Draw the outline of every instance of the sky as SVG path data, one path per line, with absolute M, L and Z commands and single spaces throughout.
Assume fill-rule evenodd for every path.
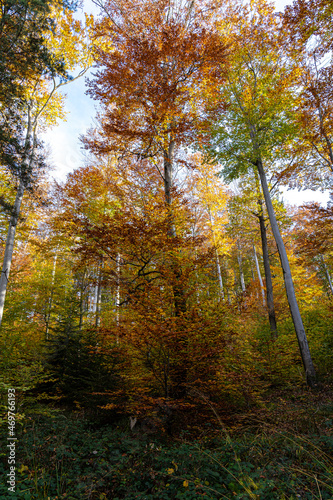
M 67 96 L 65 107 L 67 114 L 67 120 L 61 122 L 41 137 L 49 147 L 51 154 L 50 159 L 54 169 L 50 175 L 58 181 L 64 181 L 68 173 L 84 164 L 84 152 L 79 139 L 80 135 L 85 134 L 88 129 L 93 125 L 94 118 L 96 114 L 96 104 L 86 93 L 86 79 L 92 76 L 93 68 L 83 77 L 75 81 L 71 82 L 64 88 L 64 92 Z M 329 197 L 328 193 L 322 193 L 306 190 L 299 192 L 295 190 L 288 190 L 282 189 L 284 199 L 290 204 L 295 204 L 299 205 L 305 202 L 312 201 L 317 201 L 326 204 Z M 96 15 L 100 10 L 93 4 L 92 0 L 84 0 L 84 11 Z M 283 11 L 284 6 L 291 2 L 288 0 L 276 0 L 275 4 L 278 11 Z M 77 17 L 83 19 L 83 10 L 78 12 Z

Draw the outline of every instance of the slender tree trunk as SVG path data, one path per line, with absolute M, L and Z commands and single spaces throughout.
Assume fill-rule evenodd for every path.
M 262 200 L 259 200 L 260 210 L 259 218 L 260 228 L 262 247 L 264 267 L 266 284 L 266 289 L 267 305 L 271 334 L 272 339 L 276 339 L 278 334 L 277 333 L 277 326 L 276 321 L 274 301 L 272 279 L 269 257 L 267 238 L 267 234 L 264 217 L 262 210 Z
M 98 280 L 96 298 L 96 304 L 95 321 L 95 325 L 97 329 L 100 326 L 101 310 L 101 293 L 102 291 L 101 284 L 102 264 L 103 263 L 100 263 L 98 273 Z
M 320 255 L 320 259 L 322 263 L 325 273 L 329 286 L 332 296 L 333 294 L 333 287 L 331 278 L 326 264 L 324 259 L 323 255 Z
M 84 321 L 85 303 L 85 294 L 86 286 L 85 282 L 86 276 L 86 270 L 85 268 L 83 274 L 82 279 L 80 285 L 80 295 L 79 314 L 79 331 L 81 331 L 83 326 Z
M 120 323 L 120 281 L 121 265 L 120 267 L 121 261 L 121 257 L 119 253 L 118 252 L 116 259 L 116 274 L 117 278 L 116 287 L 115 306 L 117 333 L 116 339 L 116 343 L 119 344 L 119 337 L 118 330 Z
M 28 107 L 28 120 L 27 129 L 24 147 L 24 153 L 22 161 L 22 168 L 20 174 L 19 184 L 9 224 L 5 249 L 3 264 L 0 281 L 0 326 L 1 326 L 3 316 L 7 286 L 9 279 L 10 271 L 12 260 L 14 245 L 16 229 L 19 217 L 21 205 L 27 181 L 29 182 L 34 162 L 34 154 L 37 140 L 36 136 L 37 130 L 37 124 L 32 124 L 30 109 Z
M 260 178 L 266 205 L 272 230 L 277 246 L 279 254 L 289 306 L 295 329 L 302 359 L 306 375 L 307 384 L 312 387 L 316 385 L 316 375 L 310 352 L 306 335 L 296 297 L 288 258 L 278 225 L 275 214 L 262 162 L 260 157 L 257 158 L 256 164 Z
M 224 292 L 223 282 L 218 252 L 216 244 L 216 240 L 213 228 L 213 217 L 212 217 L 210 208 L 208 205 L 208 213 L 211 225 L 212 234 L 213 238 L 214 249 L 215 251 L 216 265 L 218 278 L 220 291 L 220 294 L 223 300 L 225 299 Z
M 221 270 L 217 248 L 215 246 L 215 251 L 216 263 L 218 278 L 219 282 L 220 294 L 222 299 L 224 300 L 225 297 L 224 292 L 223 282 Z
M 229 304 L 231 304 L 231 299 L 229 290 L 228 279 L 228 267 L 225 258 L 224 263 L 224 267 L 226 275 L 225 285 L 226 287 L 227 299 Z
M 172 177 L 173 161 L 175 145 L 174 141 L 172 140 L 169 145 L 168 150 L 164 152 L 164 176 L 165 198 L 169 213 L 168 212 L 169 222 L 169 235 L 176 238 L 176 232 L 173 220 L 171 205 L 172 201 L 171 191 L 172 187 Z M 173 259 L 171 263 L 171 268 L 174 276 L 173 291 L 174 296 L 175 316 L 178 317 L 186 312 L 186 300 L 182 280 L 182 270 L 180 264 Z
M 96 274 L 97 280 L 97 282 L 94 288 L 94 297 L 91 310 L 92 312 L 95 316 L 95 325 L 97 328 L 100 324 L 100 314 L 101 306 L 100 308 L 101 294 L 101 282 L 100 284 L 101 278 L 102 262 L 100 261 L 98 265 Z
M 237 247 L 238 251 L 237 254 L 237 258 L 239 267 L 240 279 L 241 287 L 243 294 L 246 290 L 244 276 L 243 271 L 242 260 L 242 256 L 241 254 L 239 240 L 237 240 Z
M 97 283 L 94 287 L 94 297 L 92 302 L 91 311 L 92 313 L 96 315 L 97 306 L 98 296 L 98 285 Z
M 171 209 L 171 205 L 172 199 L 171 195 L 172 183 L 172 173 L 173 161 L 175 145 L 174 141 L 171 141 L 167 150 L 164 151 L 164 184 L 165 198 L 168 209 L 169 225 L 169 236 L 176 236 L 176 234 L 172 216 Z
M 80 302 L 79 319 L 79 331 L 83 330 L 82 329 L 83 324 L 84 308 L 84 293 L 82 288 L 81 287 L 80 294 Z
M 260 285 L 261 292 L 262 294 L 263 305 L 265 308 L 265 294 L 263 282 L 262 278 L 259 264 L 255 247 L 255 246 L 253 243 L 254 258 L 256 266 L 256 268 Z
M 45 337 L 47 341 L 49 337 L 49 326 L 53 301 L 54 287 L 57 258 L 57 254 L 55 254 L 54 259 L 52 273 L 51 291 L 49 300 L 48 304 L 48 308 L 46 320 L 46 326 Z
M 170 373 L 172 385 L 172 394 L 175 399 L 182 399 L 186 394 L 186 389 L 185 385 L 187 378 L 186 354 L 187 348 L 187 340 L 186 335 L 180 332 L 174 346 L 175 352 L 182 352 L 184 361 L 182 364 L 176 364 L 170 367 Z M 175 143 L 172 139 L 169 144 L 168 149 L 164 151 L 164 177 L 165 199 L 168 210 L 169 224 L 168 234 L 172 237 L 177 237 L 172 214 L 172 198 L 171 194 L 172 186 L 172 175 Z M 184 292 L 182 271 L 181 267 L 175 258 L 171 258 L 170 267 L 173 276 L 172 285 L 174 300 L 175 317 L 180 318 L 186 313 L 187 308 L 185 292 Z
M 25 188 L 22 180 L 21 179 L 18 188 L 14 205 L 10 219 L 9 226 L 6 243 L 1 276 L 0 281 L 0 325 L 1 325 L 3 316 L 6 293 L 8 284 L 12 260 L 14 245 L 16 229 L 18 221 L 20 210 Z

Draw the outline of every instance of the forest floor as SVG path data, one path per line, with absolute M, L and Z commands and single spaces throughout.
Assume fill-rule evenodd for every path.
M 15 492 L 9 492 L 6 480 L 0 485 L 0 500 L 4 499 L 131 500 L 198 499 L 282 499 L 289 500 L 304 499 L 333 500 L 333 406 L 332 387 L 326 386 L 316 393 L 303 388 L 275 389 L 265 396 L 260 405 L 230 414 L 222 412 L 216 426 L 207 422 L 200 428 L 181 430 L 171 437 L 162 432 L 144 432 L 140 429 L 130 432 L 127 418 L 116 423 L 97 425 L 81 413 L 40 408 L 38 413 L 29 413 L 17 418 L 17 427 Z M 1 451 L 0 472 L 5 479 L 9 469 L 8 452 L 5 446 Z M 1 426 L 1 441 L 6 443 L 7 421 Z

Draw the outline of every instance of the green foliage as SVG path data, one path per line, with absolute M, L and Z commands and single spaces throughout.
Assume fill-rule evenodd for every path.
M 327 437 L 310 436 L 306 439 L 285 433 L 273 432 L 257 434 L 247 434 L 240 438 L 231 439 L 228 435 L 205 441 L 182 440 L 173 444 L 146 437 L 137 438 L 121 431 L 106 427 L 94 430 L 82 419 L 68 419 L 63 416 L 51 419 L 29 419 L 20 431 L 19 440 L 20 455 L 17 470 L 17 491 L 10 498 L 23 499 L 68 498 L 73 499 L 130 499 L 155 500 L 209 498 L 213 500 L 225 498 L 238 500 L 268 498 L 273 499 L 318 499 L 327 500 L 332 498 L 332 463 L 329 456 L 333 448 L 333 440 Z M 1 454 L 0 471 L 5 474 L 7 465 L 5 454 Z M 0 498 L 6 498 L 6 487 L 3 483 L 0 487 Z
M 310 308 L 303 313 L 304 321 L 304 325 L 307 332 L 310 347 L 313 354 L 314 361 L 317 366 L 318 373 L 327 380 L 332 377 L 333 371 L 333 338 L 332 315 L 332 305 L 330 301 L 327 304 L 323 303 Z

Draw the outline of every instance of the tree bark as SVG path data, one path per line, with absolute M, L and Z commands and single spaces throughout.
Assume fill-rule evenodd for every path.
M 254 258 L 256 266 L 256 268 L 260 285 L 261 292 L 262 294 L 263 305 L 265 308 L 265 295 L 263 282 L 260 270 L 259 264 L 255 247 L 255 246 L 253 243 Z
M 216 244 L 216 240 L 213 228 L 213 217 L 212 217 L 210 208 L 208 205 L 208 213 L 211 225 L 211 229 L 213 238 L 214 249 L 215 251 L 216 265 L 219 284 L 221 298 L 224 300 L 225 297 L 224 292 L 223 282 L 220 263 L 219 261 L 219 257 L 217 248 Z
M 228 303 L 231 304 L 231 299 L 229 290 L 228 277 L 228 268 L 227 263 L 225 258 L 224 263 L 224 267 L 226 275 L 225 283 L 227 296 Z
M 264 267 L 266 284 L 266 293 L 268 314 L 272 339 L 276 339 L 278 334 L 277 333 L 277 326 L 276 321 L 274 301 L 272 279 L 269 257 L 267 238 L 267 233 L 265 223 L 264 216 L 262 212 L 262 202 L 260 199 L 259 202 L 261 211 L 258 217 L 259 218 L 260 228 L 262 247 Z
M 171 194 L 172 184 L 172 171 L 174 154 L 175 144 L 172 140 L 167 148 L 169 149 L 164 151 L 164 184 L 165 198 L 168 209 L 169 225 L 169 232 L 170 236 L 176 236 L 171 210 L 171 206 L 172 198 Z
M 270 195 L 266 177 L 262 163 L 261 158 L 257 157 L 256 163 L 262 187 L 266 205 L 272 230 L 277 246 L 283 273 L 284 280 L 289 306 L 297 337 L 302 360 L 304 366 L 307 382 L 310 387 L 316 386 L 316 375 L 310 352 L 306 335 L 296 297 L 288 258 L 278 225 Z
M 323 255 L 320 255 L 320 259 L 322 263 L 326 276 L 329 286 L 331 294 L 333 295 L 333 287 L 331 278 L 326 264 L 324 259 Z
M 53 302 L 54 287 L 57 258 L 57 254 L 55 254 L 54 259 L 52 273 L 52 275 L 51 290 L 48 304 L 48 308 L 46 320 L 46 326 L 45 337 L 47 341 L 49 337 L 49 328 L 51 313 Z
M 116 274 L 117 278 L 116 285 L 115 304 L 116 322 L 117 330 L 116 343 L 119 344 L 119 330 L 120 320 L 120 286 L 121 264 L 121 257 L 119 253 L 117 253 L 116 262 Z
M 186 394 L 186 389 L 185 385 L 187 378 L 187 369 L 186 365 L 187 353 L 187 339 L 184 334 L 180 334 L 176 340 L 174 348 L 176 352 L 183 352 L 183 360 L 182 364 L 175 364 L 170 370 L 172 386 L 171 388 L 172 394 L 175 399 L 182 399 Z M 167 150 L 164 151 L 164 177 L 165 199 L 168 211 L 169 224 L 168 233 L 170 237 L 176 238 L 176 233 L 172 213 L 172 197 L 171 193 L 172 187 L 172 175 L 175 145 L 174 140 L 170 140 Z M 170 268 L 172 273 L 172 285 L 174 300 L 174 310 L 176 318 L 180 318 L 185 314 L 187 309 L 186 298 L 184 291 L 182 279 L 182 269 L 178 262 L 172 257 L 170 264 Z
M 0 327 L 2 322 L 7 288 L 12 260 L 14 245 L 16 229 L 19 217 L 21 205 L 27 181 L 29 181 L 34 162 L 34 154 L 36 147 L 37 137 L 36 139 L 37 127 L 37 122 L 32 123 L 30 109 L 28 107 L 28 119 L 26 136 L 24 146 L 24 152 L 22 162 L 22 166 L 20 174 L 19 183 L 12 213 L 10 218 L 2 269 L 0 281 Z
M 22 201 L 25 189 L 24 185 L 23 180 L 20 180 L 18 188 L 14 205 L 10 219 L 9 226 L 6 243 L 1 276 L 0 281 L 0 327 L 1 325 L 3 316 L 7 286 L 9 279 L 13 253 L 16 229 L 17 225 Z
M 242 258 L 240 248 L 239 240 L 237 240 L 237 248 L 238 250 L 237 254 L 237 258 L 239 267 L 240 279 L 241 287 L 243 294 L 246 290 L 244 277 L 242 263 Z
M 96 302 L 95 324 L 95 325 L 97 329 L 100 325 L 101 307 L 101 295 L 102 289 L 101 291 L 101 286 L 100 277 L 97 285 Z
M 172 139 L 169 144 L 168 149 L 164 151 L 164 176 L 165 198 L 168 210 L 169 224 L 169 235 L 172 237 L 176 237 L 176 232 L 173 220 L 171 207 L 172 199 L 171 193 L 172 185 L 172 174 L 175 143 Z M 182 282 L 182 270 L 180 265 L 173 259 L 171 263 L 171 267 L 174 277 L 173 290 L 174 298 L 175 316 L 178 317 L 186 312 L 186 300 Z
M 221 266 L 220 265 L 218 252 L 216 246 L 215 248 L 216 264 L 218 277 L 219 283 L 220 293 L 221 297 L 223 300 L 225 299 L 223 282 L 221 270 Z

